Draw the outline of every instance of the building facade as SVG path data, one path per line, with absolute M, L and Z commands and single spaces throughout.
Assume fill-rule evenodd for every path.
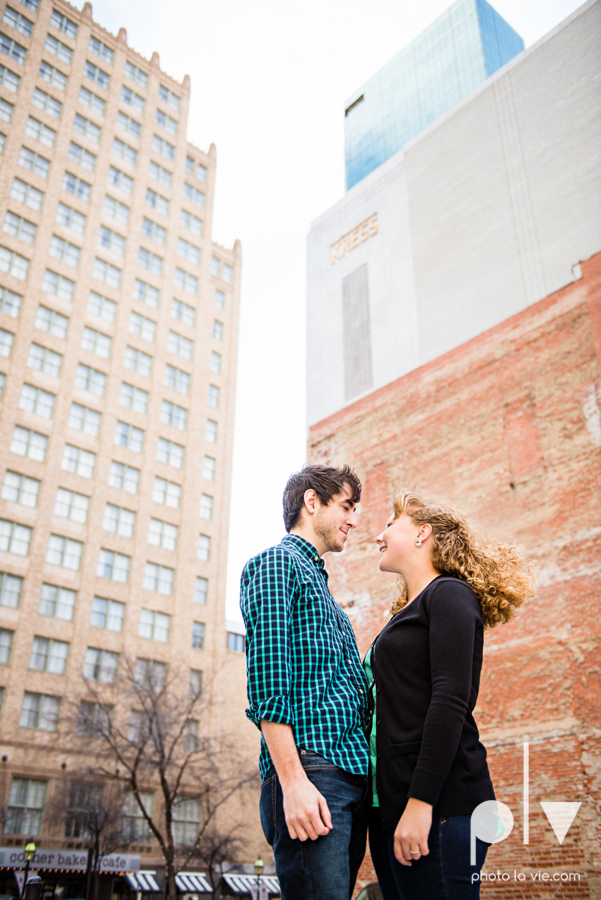
M 601 245 L 601 180 L 599 162 L 601 103 L 599 52 L 601 18 L 599 2 L 590 0 L 531 48 L 516 57 L 346 193 L 339 202 L 312 223 L 308 239 L 307 278 L 308 425 L 322 420 L 353 400 L 432 360 L 571 282 L 574 265 L 596 253 Z
M 348 190 L 401 149 L 410 140 L 524 49 L 523 40 L 485 0 L 457 0 L 448 9 L 351 96 L 345 105 L 345 133 L 346 185 Z
M 191 82 L 187 75 L 181 85 L 160 69 L 158 53 L 149 62 L 128 46 L 124 28 L 115 37 L 93 21 L 89 2 L 80 11 L 61 0 L 12 0 L 0 3 L 0 381 L 2 396 L 0 415 L 0 754 L 2 758 L 4 845 L 18 847 L 33 833 L 39 845 L 56 849 L 70 845 L 44 811 L 66 768 L 78 763 L 60 747 L 65 705 L 90 685 L 118 701 L 120 672 L 126 659 L 183 666 L 194 684 L 231 663 L 228 678 L 243 684 L 244 660 L 235 640 L 228 643 L 225 624 L 225 585 L 234 415 L 241 248 L 218 246 L 211 237 L 216 161 L 215 146 L 203 152 L 186 140 Z M 150 846 L 140 847 L 151 863 L 158 858 Z M 201 811 L 187 810 L 192 829 Z M 243 718 L 243 693 L 236 716 Z

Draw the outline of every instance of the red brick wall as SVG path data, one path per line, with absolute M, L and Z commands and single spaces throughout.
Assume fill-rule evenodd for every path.
M 352 618 L 362 652 L 385 623 L 395 579 L 377 571 L 378 552 L 373 541 L 391 511 L 391 499 L 400 486 L 416 486 L 461 508 L 486 535 L 521 545 L 540 570 L 536 596 L 513 622 L 488 632 L 477 715 L 499 798 L 511 807 L 516 824 L 508 840 L 490 848 L 485 872 L 510 874 L 510 881 L 485 883 L 483 896 L 510 898 L 601 897 L 601 253 L 582 264 L 583 278 L 458 348 L 377 391 L 310 428 L 309 457 L 312 461 L 353 464 L 365 483 L 359 524 L 344 554 L 328 560 L 333 593 Z M 562 845 L 557 842 L 539 801 L 581 801 L 582 805 Z M 524 739 L 530 741 L 530 843 L 523 845 L 522 772 Z M 542 881 L 544 874 L 579 873 L 580 882 Z M 368 862 L 360 874 L 362 885 L 374 879 Z

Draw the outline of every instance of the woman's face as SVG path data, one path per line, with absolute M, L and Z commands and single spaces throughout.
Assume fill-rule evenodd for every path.
M 414 523 L 408 515 L 402 515 L 395 520 L 391 515 L 383 532 L 375 538 L 380 550 L 380 556 L 379 567 L 381 571 L 403 574 L 404 570 L 409 566 L 417 550 L 415 542 L 421 528 Z

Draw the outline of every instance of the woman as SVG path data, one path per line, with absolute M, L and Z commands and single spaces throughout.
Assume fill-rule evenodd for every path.
M 510 546 L 485 542 L 471 531 L 464 517 L 452 509 L 426 502 L 420 495 L 404 489 L 398 496 L 386 528 L 376 539 L 380 549 L 380 570 L 400 574 L 400 592 L 392 607 L 393 616 L 369 650 L 365 662 L 375 707 L 370 733 L 374 803 L 370 823 L 370 849 L 384 900 L 473 900 L 479 896 L 479 881 L 471 877 L 482 869 L 488 845 L 478 840 L 476 866 L 470 866 L 470 816 L 479 803 L 496 799 L 483 748 L 472 713 L 477 700 L 482 659 L 484 629 L 507 621 L 533 590 L 533 572 Z

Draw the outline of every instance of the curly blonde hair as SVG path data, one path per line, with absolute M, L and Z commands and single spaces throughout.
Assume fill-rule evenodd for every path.
M 472 589 L 480 604 L 484 627 L 489 628 L 510 620 L 519 606 L 534 593 L 535 571 L 532 563 L 526 563 L 516 548 L 509 545 L 484 540 L 471 530 L 464 515 L 453 509 L 429 501 L 414 491 L 403 489 L 398 494 L 393 504 L 395 520 L 406 513 L 416 525 L 431 524 L 433 538 L 431 556 L 433 567 L 442 574 L 456 577 L 467 583 Z M 396 614 L 408 604 L 407 587 L 404 578 L 400 576 L 397 594 L 392 604 L 391 613 Z

